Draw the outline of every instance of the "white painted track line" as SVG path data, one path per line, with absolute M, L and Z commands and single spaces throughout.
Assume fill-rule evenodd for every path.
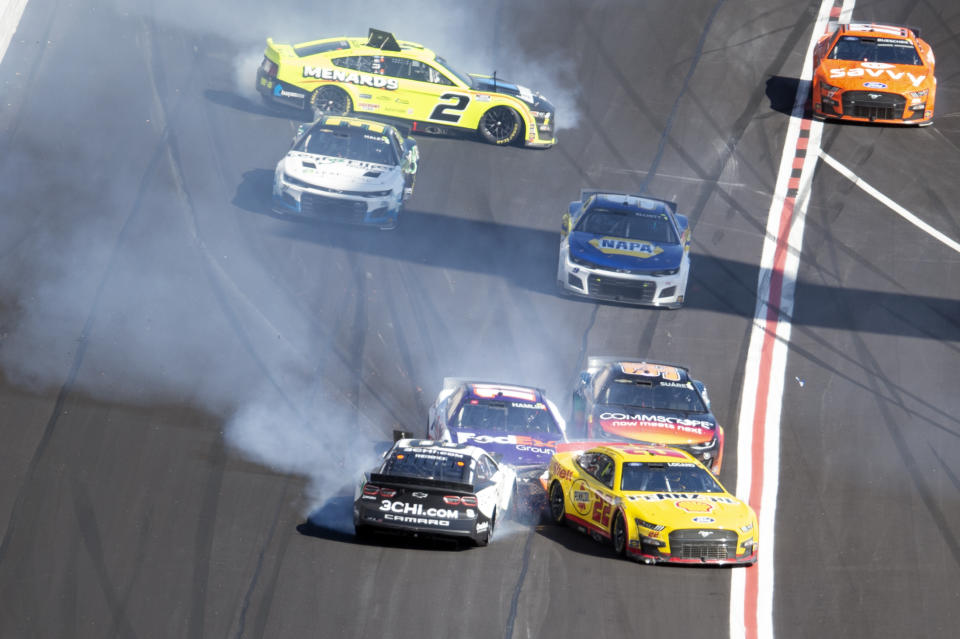
M 0 62 L 2 62 L 14 34 L 18 26 L 28 0 L 0 0 Z
M 902 206 L 898 204 L 865 181 L 848 168 L 830 156 L 820 149 L 819 156 L 829 165 L 842 175 L 851 181 L 856 186 L 870 195 L 908 221 L 960 254 L 960 244 L 928 224 Z

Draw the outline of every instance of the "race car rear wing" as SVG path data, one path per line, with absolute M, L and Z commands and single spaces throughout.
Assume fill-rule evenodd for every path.
M 677 207 L 676 203 L 658 198 L 639 194 L 616 191 L 601 189 L 581 189 L 580 196 L 581 203 L 586 203 L 587 199 L 595 195 L 605 195 L 622 196 L 640 198 L 661 202 L 669 207 L 675 215 L 677 211 Z
M 383 474 L 379 473 L 371 473 L 369 481 L 372 483 L 381 484 L 401 485 L 405 487 L 417 487 L 427 489 L 437 489 L 445 491 L 452 491 L 470 494 L 474 494 L 474 488 L 471 484 L 426 478 Z
M 587 366 L 588 369 L 596 369 L 608 364 L 613 364 L 621 362 L 639 362 L 664 366 L 669 366 L 688 373 L 687 367 L 672 363 L 648 359 L 644 357 L 616 356 L 589 356 Z
M 367 46 L 387 51 L 393 51 L 397 52 L 401 51 L 401 47 L 392 33 L 370 27 L 368 34 Z

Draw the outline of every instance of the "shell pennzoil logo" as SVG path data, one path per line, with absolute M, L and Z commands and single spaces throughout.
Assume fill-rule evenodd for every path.
M 713 509 L 713 504 L 695 500 L 682 500 L 674 503 L 676 507 L 688 513 L 710 513 Z
M 591 492 L 586 482 L 582 479 L 578 479 L 571 485 L 571 499 L 575 509 L 579 513 L 583 515 L 589 514 L 591 509 Z
M 653 257 L 663 252 L 663 248 L 649 242 L 629 240 L 620 238 L 610 237 L 602 237 L 590 240 L 589 244 L 593 246 L 602 253 L 610 255 L 628 255 L 633 257 L 646 258 Z

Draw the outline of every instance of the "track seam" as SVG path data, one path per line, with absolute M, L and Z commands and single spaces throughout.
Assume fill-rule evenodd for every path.
M 532 543 L 535 533 L 535 528 L 531 528 L 527 536 L 527 539 L 523 550 L 522 563 L 520 574 L 512 596 L 510 610 L 508 615 L 504 638 L 507 639 L 512 639 L 517 614 L 519 606 L 519 600 L 528 570 L 532 548 Z

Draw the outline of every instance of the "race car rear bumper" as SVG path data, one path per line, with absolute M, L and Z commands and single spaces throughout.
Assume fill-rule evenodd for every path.
M 655 276 L 615 272 L 609 270 L 588 268 L 571 262 L 567 254 L 562 251 L 558 271 L 558 284 L 565 293 L 616 302 L 670 308 L 680 308 L 684 302 L 688 269 L 684 264 L 676 274 L 667 276 Z
M 389 533 L 404 535 L 436 537 L 455 537 L 468 538 L 479 544 L 488 530 L 491 521 L 480 512 L 475 518 L 451 520 L 447 519 L 439 519 L 394 513 L 385 513 L 377 509 L 362 505 L 354 505 L 354 524 L 357 529 L 364 528 Z
M 280 81 L 273 77 L 268 76 L 261 68 L 257 70 L 256 89 L 267 101 L 300 109 L 305 108 L 309 103 L 309 94 L 294 86 Z

